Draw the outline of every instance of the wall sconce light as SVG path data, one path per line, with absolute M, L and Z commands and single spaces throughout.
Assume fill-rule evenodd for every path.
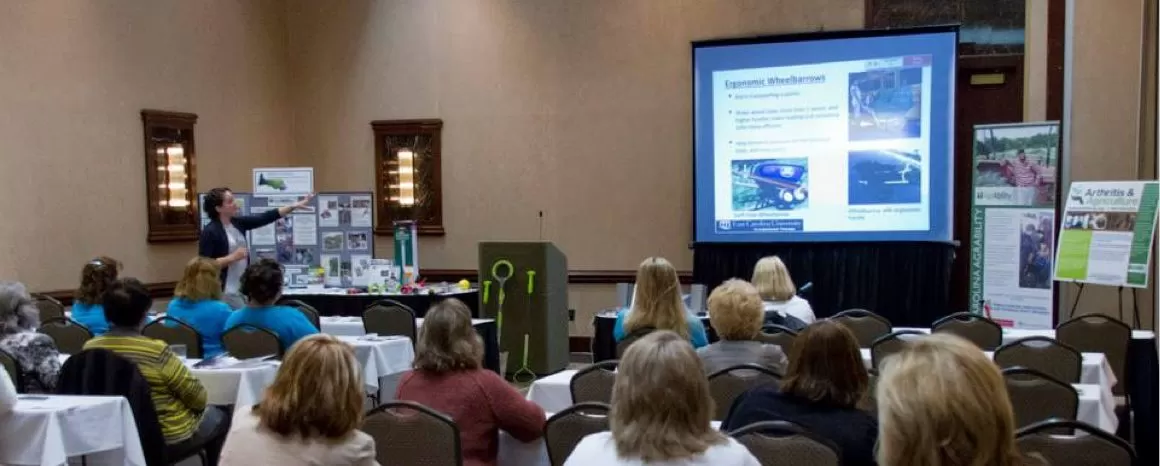
M 146 167 L 148 231 L 147 241 L 152 243 L 163 242 L 191 241 L 198 239 L 198 213 L 194 197 L 196 192 L 195 173 L 194 126 L 198 117 L 193 114 L 142 109 L 141 114 L 144 127 L 144 136 Z
M 411 220 L 416 222 L 419 235 L 444 235 L 445 231 L 442 223 L 441 160 L 441 120 L 421 120 L 372 121 L 372 129 L 375 137 L 376 199 L 378 206 L 374 233 L 381 235 L 393 235 L 393 222 L 400 220 Z

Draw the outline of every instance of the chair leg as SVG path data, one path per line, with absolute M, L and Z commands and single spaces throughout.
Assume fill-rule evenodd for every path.
M 202 465 L 203 466 L 209 466 L 207 456 L 204 449 L 200 451 L 199 450 L 198 455 L 199 459 Z

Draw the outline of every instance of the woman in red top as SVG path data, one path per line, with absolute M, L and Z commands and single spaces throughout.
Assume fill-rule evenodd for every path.
M 496 373 L 482 368 L 483 345 L 481 339 L 472 326 L 469 308 L 460 301 L 452 298 L 438 303 L 429 310 L 419 334 L 413 371 L 404 374 L 398 386 L 396 398 L 419 403 L 446 414 L 456 422 L 461 436 L 461 447 L 465 466 L 493 466 L 497 464 L 498 444 L 498 431 L 502 429 L 520 441 L 529 442 L 541 438 L 546 418 L 543 409 L 529 401 Z

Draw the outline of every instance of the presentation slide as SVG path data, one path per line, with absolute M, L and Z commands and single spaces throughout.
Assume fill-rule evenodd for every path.
M 696 242 L 850 241 L 947 241 L 951 240 L 954 65 L 958 33 L 949 27 L 852 36 L 817 35 L 776 37 L 743 42 L 723 41 L 694 43 L 694 102 Z

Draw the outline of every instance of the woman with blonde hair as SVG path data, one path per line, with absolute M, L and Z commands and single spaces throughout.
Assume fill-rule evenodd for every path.
M 619 312 L 614 327 L 614 338 L 618 342 L 631 335 L 640 335 L 656 330 L 666 330 L 674 332 L 690 341 L 694 347 L 699 348 L 709 344 L 705 328 L 699 319 L 686 311 L 682 300 L 679 279 L 676 270 L 669 261 L 660 257 L 651 257 L 644 260 L 640 265 L 637 272 L 633 302 L 630 308 Z
M 734 366 L 744 364 L 757 364 L 768 368 L 779 374 L 783 374 L 788 360 L 781 346 L 769 344 L 754 340 L 761 331 L 763 319 L 763 305 L 755 287 L 749 283 L 739 279 L 730 279 L 715 288 L 708 298 L 709 315 L 712 326 L 720 337 L 720 341 L 698 349 L 697 353 L 704 364 L 707 375 Z
M 723 430 L 731 431 L 760 421 L 786 421 L 798 424 L 815 434 L 831 441 L 840 448 L 841 464 L 845 466 L 871 466 L 875 464 L 874 449 L 878 434 L 878 424 L 870 414 L 857 408 L 867 391 L 868 376 L 856 339 L 848 328 L 831 320 L 822 320 L 810 325 L 794 339 L 792 357 L 780 386 L 765 386 L 754 388 L 737 398 L 722 426 Z
M 768 256 L 759 260 L 755 266 L 751 282 L 757 289 L 764 302 L 767 320 L 776 320 L 776 316 L 789 316 L 797 319 L 806 324 L 810 324 L 816 320 L 814 313 L 808 301 L 796 295 L 797 289 L 783 261 L 777 256 Z
M 202 336 L 203 358 L 210 358 L 216 356 L 224 351 L 221 339 L 226 323 L 232 312 L 231 306 L 221 300 L 222 292 L 220 280 L 220 268 L 215 260 L 203 257 L 196 257 L 189 261 L 184 271 L 184 275 L 175 288 L 174 299 L 169 302 L 166 315 L 191 326 Z
M 357 429 L 363 421 L 363 377 L 352 347 L 332 336 L 317 334 L 299 340 L 287 353 L 274 381 L 266 390 L 262 401 L 250 409 L 238 407 L 222 453 L 221 464 L 245 466 L 263 464 L 284 466 L 331 465 L 377 465 L 374 439 Z
M 613 389 L 609 431 L 585 436 L 565 462 L 565 466 L 594 465 L 634 465 L 649 464 L 682 465 L 755 466 L 760 464 L 745 447 L 712 427 L 711 420 L 715 408 L 701 362 L 685 338 L 673 332 L 661 330 L 650 333 L 629 347 L 620 361 Z
M 1000 369 L 975 345 L 955 336 L 947 334 L 936 334 L 914 341 L 908 348 L 885 359 L 876 389 L 879 420 L 878 464 L 884 466 L 1020 466 L 1036 465 L 1040 462 L 1022 455 L 1016 446 L 1013 410 Z
M 483 346 L 482 340 L 473 327 L 469 308 L 461 301 L 450 298 L 436 304 L 427 313 L 419 334 L 413 370 L 403 375 L 396 391 L 396 399 L 417 402 L 450 416 L 454 420 L 460 431 L 460 442 L 464 466 L 496 466 L 498 457 L 498 431 L 504 430 L 520 441 L 529 442 L 541 438 L 546 418 L 543 409 L 527 399 L 495 372 L 482 368 Z
M 86 263 L 82 268 L 80 286 L 74 294 L 74 301 L 71 308 L 71 319 L 88 328 L 95 336 L 99 336 L 109 330 L 109 324 L 106 319 L 102 303 L 102 297 L 104 293 L 118 278 L 121 267 L 120 262 L 107 256 L 99 256 Z

